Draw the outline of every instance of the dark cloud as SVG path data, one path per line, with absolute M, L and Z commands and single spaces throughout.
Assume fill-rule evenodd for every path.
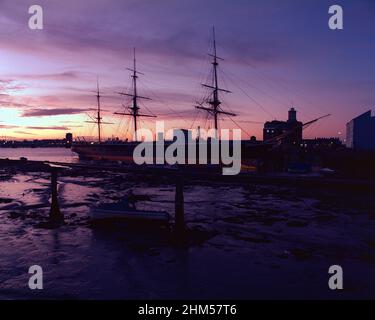
M 52 109 L 39 109 L 25 110 L 22 115 L 22 117 L 36 117 L 53 116 L 66 115 L 81 114 L 90 110 L 90 109 L 67 108 L 66 108 L 56 108 Z
M 13 131 L 16 133 L 26 135 L 34 135 L 32 136 L 37 135 L 26 131 Z
M 261 1 L 252 2 L 239 0 L 233 2 L 213 0 L 193 0 L 185 1 L 165 0 L 151 1 L 147 0 L 107 1 L 101 0 L 79 1 L 64 1 L 64 8 L 57 2 L 40 0 L 40 5 L 44 6 L 45 22 L 45 27 L 42 33 L 43 37 L 39 37 L 31 32 L 24 32 L 21 37 L 11 38 L 8 33 L 0 33 L 0 37 L 6 45 L 14 49 L 31 50 L 39 55 L 55 53 L 60 49 L 73 53 L 79 52 L 88 58 L 99 53 L 122 59 L 129 55 L 131 47 L 136 47 L 141 55 L 152 56 L 163 60 L 167 59 L 171 62 L 180 63 L 192 60 L 201 59 L 209 46 L 210 30 L 215 23 L 218 27 L 218 37 L 223 47 L 230 47 L 234 57 L 241 55 L 252 61 L 269 62 L 282 60 L 285 51 L 293 53 L 279 38 L 277 32 L 270 32 L 270 26 L 264 22 L 264 16 L 260 15 L 258 7 Z M 3 5 L 8 17 L 16 26 L 24 24 L 25 14 L 25 5 L 15 5 L 13 1 L 3 1 Z M 49 50 L 40 52 L 41 44 Z M 269 6 L 273 6 L 276 1 L 271 1 Z M 264 15 L 270 14 L 264 9 Z M 259 23 L 263 28 L 256 28 Z M 214 7 L 215 13 L 211 14 Z
M 82 74 L 82 73 L 74 71 L 67 71 L 65 72 L 58 73 L 44 74 L 19 74 L 18 73 L 17 78 L 23 79 L 42 80 L 53 80 L 60 81 L 69 80 L 73 80 L 81 78 Z
M 0 123 L 0 128 L 3 129 L 12 129 L 17 128 L 20 126 L 10 125 L 1 125 Z
M 69 127 L 61 126 L 48 126 L 44 127 L 38 126 L 27 126 L 26 129 L 35 130 L 52 130 L 65 131 L 69 131 L 70 129 Z

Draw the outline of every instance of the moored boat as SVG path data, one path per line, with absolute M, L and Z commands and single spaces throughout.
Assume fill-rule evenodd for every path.
M 104 203 L 90 209 L 90 217 L 93 222 L 113 220 L 124 220 L 132 222 L 148 222 L 153 223 L 168 224 L 170 217 L 168 213 L 164 211 L 137 210 L 135 206 L 131 206 L 127 198 L 126 198 L 121 201 L 116 203 Z

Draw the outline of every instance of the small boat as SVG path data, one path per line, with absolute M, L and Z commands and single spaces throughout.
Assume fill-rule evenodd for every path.
M 133 222 L 138 222 L 167 224 L 169 222 L 170 218 L 169 214 L 164 211 L 156 211 L 138 210 L 133 206 L 129 205 L 129 200 L 126 198 L 116 203 L 104 203 L 90 209 L 91 220 L 96 222 L 100 221 L 109 220 L 125 220 Z

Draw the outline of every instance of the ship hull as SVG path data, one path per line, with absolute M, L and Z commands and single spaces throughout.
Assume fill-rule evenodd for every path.
M 139 142 L 125 142 L 127 143 L 109 144 L 104 143 L 100 144 L 73 144 L 72 151 L 78 154 L 80 159 L 85 160 L 107 161 L 120 162 L 126 164 L 136 164 L 133 157 L 134 151 Z M 252 144 L 244 140 L 241 144 L 241 162 L 244 167 L 253 167 L 254 160 L 262 157 L 270 148 L 268 145 L 260 144 Z M 207 157 L 208 155 L 207 163 L 211 165 L 211 147 L 209 143 L 207 146 Z M 151 143 L 153 146 L 154 163 L 158 163 L 155 158 L 156 150 L 156 143 Z M 197 144 L 196 153 L 196 163 L 199 164 L 199 148 Z M 164 152 L 169 146 L 173 141 L 165 141 L 164 146 Z M 188 145 L 186 145 L 186 163 L 189 163 L 188 158 Z M 230 142 L 229 154 L 233 155 L 233 146 Z
M 133 153 L 136 145 L 130 144 L 109 145 L 99 144 L 82 144 L 78 145 L 72 145 L 72 151 L 78 154 L 79 158 L 83 160 L 95 160 L 99 161 L 103 160 L 108 161 L 119 161 L 129 163 L 133 163 Z

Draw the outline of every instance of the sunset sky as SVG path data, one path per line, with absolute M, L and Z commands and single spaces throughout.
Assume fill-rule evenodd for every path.
M 137 49 L 138 68 L 145 74 L 139 78 L 139 94 L 154 99 L 141 104 L 141 112 L 159 115 L 158 120 L 165 120 L 168 128 L 186 128 L 212 125 L 212 121 L 206 121 L 204 112 L 194 109 L 195 102 L 201 100 L 204 90 L 199 84 L 205 82 L 211 67 L 209 53 L 212 49 L 212 25 L 216 27 L 219 56 L 225 59 L 220 66 L 219 80 L 222 87 L 233 92 L 222 97 L 223 109 L 237 113 L 236 121 L 244 129 L 243 138 L 254 135 L 261 139 L 262 123 L 269 120 L 286 118 L 288 109 L 293 105 L 298 111 L 299 120 L 305 122 L 328 113 L 332 116 L 307 129 L 305 137 L 338 136 L 344 137 L 346 121 L 375 107 L 375 0 L 342 1 L 308 0 L 67 0 L 0 0 L 0 138 L 63 138 L 66 132 L 73 132 L 75 136 L 94 136 L 96 131 L 94 125 L 85 123 L 96 106 L 95 93 L 97 75 L 100 81 L 105 120 L 115 124 L 103 127 L 105 137 L 129 135 L 129 118 L 114 116 L 113 112 L 123 110 L 122 104 L 129 102 L 115 93 L 129 88 L 131 79 L 127 67 L 131 67 L 133 47 Z M 344 31 L 333 31 L 328 28 L 328 7 L 333 4 L 341 4 L 344 10 Z M 40 4 L 44 10 L 44 30 L 30 30 L 28 26 L 28 7 L 34 4 Z M 153 128 L 154 119 L 141 121 L 140 126 Z M 221 127 L 230 128 L 236 127 L 230 119 L 221 122 Z

